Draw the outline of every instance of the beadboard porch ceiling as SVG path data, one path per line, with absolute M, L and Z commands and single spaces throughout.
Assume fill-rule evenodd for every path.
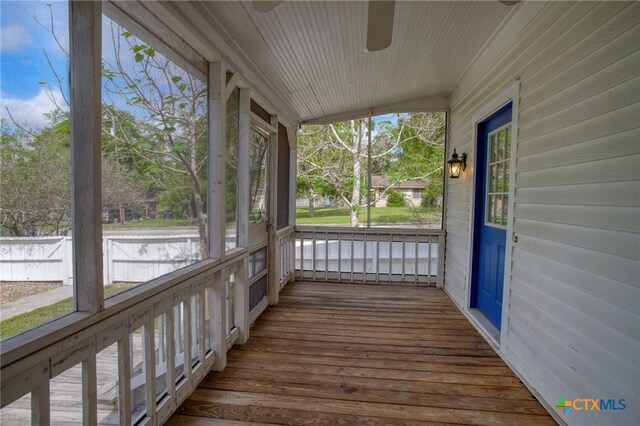
M 382 113 L 382 105 L 388 110 L 446 109 L 446 98 L 459 83 L 472 64 L 500 35 L 522 6 L 518 4 L 509 6 L 497 1 L 466 2 L 396 1 L 392 46 L 384 50 L 371 53 L 365 51 L 367 27 L 368 1 L 285 1 L 268 12 L 259 12 L 247 1 L 238 2 L 216 1 L 201 4 L 246 54 L 287 103 L 292 107 L 301 122 L 322 121 L 366 114 L 371 107 Z

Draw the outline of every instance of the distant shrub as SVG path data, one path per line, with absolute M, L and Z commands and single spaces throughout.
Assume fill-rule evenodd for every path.
M 391 190 L 387 192 L 387 207 L 404 207 L 406 206 L 406 202 L 403 194 L 399 192 L 394 190 Z
M 434 175 L 433 177 L 426 186 L 422 193 L 421 207 L 434 207 L 438 205 L 442 197 L 443 186 L 442 175 L 441 173 Z

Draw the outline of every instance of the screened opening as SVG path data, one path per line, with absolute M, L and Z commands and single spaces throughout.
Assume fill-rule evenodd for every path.
M 279 124 L 278 129 L 278 155 L 277 186 L 278 190 L 277 221 L 277 228 L 281 229 L 289 225 L 289 205 L 290 167 L 290 148 L 286 129 L 283 125 Z
M 2 1 L 0 20 L 3 32 L 0 53 L 2 92 L 0 99 L 0 259 L 2 266 L 0 277 L 0 303 L 2 307 L 2 320 L 0 324 L 0 340 L 6 339 L 75 311 L 73 296 L 73 268 L 71 150 L 69 31 L 69 2 L 24 2 Z M 22 305 L 27 298 L 38 298 L 35 303 Z
M 207 86 L 204 75 L 186 68 L 172 59 L 176 55 L 167 49 L 159 51 L 151 38 L 147 38 L 131 23 L 102 15 L 102 220 L 103 224 L 105 284 L 117 283 L 121 291 L 207 258 L 208 254 L 207 215 Z
M 445 113 L 408 113 L 385 115 L 330 124 L 304 126 L 299 134 L 297 149 L 296 225 L 408 227 L 439 229 L 442 225 L 444 147 L 446 119 Z
M 267 222 L 267 187 L 268 171 L 267 166 L 269 141 L 267 135 L 253 127 L 250 132 L 249 159 L 249 194 L 250 198 L 249 203 L 250 208 L 249 213 L 249 223 Z

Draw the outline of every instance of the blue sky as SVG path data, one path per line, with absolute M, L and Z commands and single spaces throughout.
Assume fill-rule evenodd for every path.
M 0 0 L 0 115 L 12 127 L 7 108 L 18 123 L 28 128 L 37 128 L 47 125 L 48 121 L 44 115 L 56 108 L 49 97 L 54 96 L 60 106 L 67 109 L 61 91 L 68 95 L 68 77 L 69 71 L 68 58 L 56 43 L 52 35 L 37 22 L 48 28 L 51 24 L 51 10 L 57 35 L 64 48 L 68 51 L 68 1 L 10 1 Z M 390 120 L 394 123 L 397 119 L 393 113 L 374 117 L 373 121 Z M 110 27 L 107 19 L 103 26 L 103 39 L 111 40 Z M 103 54 L 108 62 L 114 56 L 113 48 L 106 42 L 107 50 Z M 63 80 L 60 88 L 52 70 L 52 66 Z M 125 106 L 121 100 L 116 100 L 120 107 L 135 113 L 130 107 Z M 41 82 L 47 82 L 52 89 L 49 93 Z M 45 50 L 51 61 L 51 66 L 46 62 Z M 124 58 L 125 62 L 132 62 L 132 57 Z
M 46 29 L 41 27 L 36 20 L 48 27 L 51 23 L 50 10 L 47 4 L 51 4 L 57 34 L 63 46 L 68 49 L 68 3 L 64 1 L 1 1 L 0 6 L 0 103 L 1 107 L 0 116 L 8 120 L 7 107 L 18 122 L 29 127 L 38 127 L 47 124 L 43 114 L 55 109 L 40 82 L 48 82 L 51 86 L 53 96 L 65 107 L 56 79 L 46 59 L 44 51 L 48 54 L 54 68 L 64 80 L 62 90 L 68 94 L 68 60 Z

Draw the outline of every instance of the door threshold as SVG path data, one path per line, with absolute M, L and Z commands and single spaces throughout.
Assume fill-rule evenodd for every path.
M 494 344 L 498 347 L 500 347 L 500 331 L 479 309 L 475 308 L 469 308 L 468 311 L 469 315 L 480 329 L 485 332 L 483 333 L 491 339 Z

